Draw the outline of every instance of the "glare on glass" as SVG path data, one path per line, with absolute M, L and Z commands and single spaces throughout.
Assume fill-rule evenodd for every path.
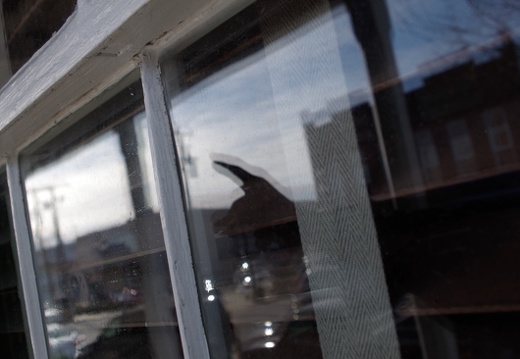
M 129 358 L 161 358 L 182 357 L 178 328 L 151 167 L 150 151 L 140 82 L 129 86 L 74 125 L 42 146 L 30 150 L 23 155 L 24 182 L 31 225 L 35 267 L 46 329 L 49 354 L 51 358 L 83 358 L 106 357 Z
M 519 273 L 520 130 L 517 119 L 520 108 L 520 7 L 513 1 L 329 0 L 258 0 L 186 48 L 176 49 L 162 64 L 184 187 L 190 235 L 206 332 L 213 357 L 268 358 L 433 358 L 520 357 L 518 315 L 520 306 Z
M 18 262 L 15 257 L 16 247 L 10 212 L 9 189 L 7 183 L 6 170 L 0 166 L 0 342 L 2 350 L 2 356 L 6 358 L 30 358 L 27 331 L 23 310 L 23 300 L 17 264 Z

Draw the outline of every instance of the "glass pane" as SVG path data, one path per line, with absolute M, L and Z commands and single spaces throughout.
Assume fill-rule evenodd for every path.
M 7 359 L 14 358 L 29 358 L 28 344 L 26 336 L 26 329 L 25 320 L 22 309 L 22 302 L 21 288 L 19 280 L 18 268 L 14 250 L 14 233 L 11 224 L 11 219 L 9 207 L 9 197 L 6 174 L 4 169 L 0 167 L 0 345 L 2 348 L 2 357 Z
M 177 321 L 152 172 L 146 120 L 144 113 L 141 84 L 137 82 L 131 85 L 47 143 L 24 153 L 22 157 L 28 208 L 31 222 L 34 257 L 47 334 L 50 358 L 182 358 Z
M 31 58 L 33 54 L 45 44 L 61 27 L 76 8 L 77 0 L 2 0 L 0 6 L 0 87 Z
M 350 37 L 347 50 L 343 42 L 338 42 L 338 32 L 350 26 L 345 6 L 339 5 L 332 10 L 327 1 L 258 2 L 175 56 L 163 66 L 170 94 L 171 114 L 182 161 L 191 235 L 205 319 L 213 357 L 268 358 L 345 358 L 362 350 L 365 333 L 380 333 L 368 339 L 375 341 L 381 357 L 391 358 L 397 356 L 398 348 L 373 224 L 352 122 L 344 107 L 348 105 L 347 88 L 343 74 L 342 51 L 360 51 Z
M 510 358 L 520 356 L 518 317 L 520 305 L 517 274 L 520 270 L 517 214 L 520 202 L 520 128 L 515 120 L 520 100 L 520 7 L 512 0 L 489 1 L 343 0 L 259 0 L 191 45 L 172 54 L 162 66 L 181 165 L 189 227 L 204 318 L 213 357 L 328 358 Z

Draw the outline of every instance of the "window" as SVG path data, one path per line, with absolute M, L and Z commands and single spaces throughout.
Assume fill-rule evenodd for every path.
M 288 1 L 277 7 L 267 1 L 259 1 L 166 61 L 163 66 L 177 145 L 183 171 L 188 219 L 206 331 L 212 357 L 271 357 L 298 358 L 345 357 L 362 346 L 363 333 L 379 331 L 379 336 L 371 338 L 374 354 L 392 358 L 398 355 L 397 341 L 391 320 L 391 313 L 374 226 L 369 209 L 368 193 L 363 183 L 363 167 L 357 150 L 354 126 L 350 112 L 335 22 L 347 22 L 345 8 L 340 6 L 332 11 L 327 1 L 307 3 Z M 347 336 L 351 345 L 334 346 Z M 376 321 L 366 320 L 372 316 L 380 318 Z
M 511 0 L 443 0 L 428 3 L 410 0 L 304 0 L 208 1 L 128 0 L 61 2 L 4 0 L 4 31 L 8 39 L 31 33 L 40 23 L 22 21 L 56 4 L 60 9 L 47 17 L 59 29 L 0 91 L 0 162 L 5 165 L 4 198 L 12 198 L 10 230 L 15 265 L 2 270 L 0 279 L 18 272 L 21 314 L 28 344 L 35 358 L 112 356 L 116 357 L 257 358 L 508 358 L 520 356 L 518 341 L 518 244 L 520 127 L 515 123 L 520 94 L 519 7 Z M 24 43 L 23 63 L 37 46 Z M 37 10 L 16 12 L 13 5 Z M 17 54 L 10 48 L 4 59 Z
M 106 357 L 112 353 L 129 358 L 181 358 L 182 354 L 172 290 L 150 164 L 150 151 L 140 81 L 128 85 L 108 100 L 93 110 L 64 132 L 51 134 L 55 137 L 41 146 L 36 145 L 22 153 L 21 159 L 32 234 L 33 255 L 47 335 L 48 350 L 50 358 L 83 358 Z

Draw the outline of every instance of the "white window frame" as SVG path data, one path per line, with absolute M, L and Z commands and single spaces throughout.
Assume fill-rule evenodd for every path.
M 48 358 L 42 312 L 37 287 L 31 248 L 29 224 L 25 207 L 22 183 L 18 162 L 20 152 L 51 128 L 72 114 L 76 113 L 134 70 L 140 69 L 144 93 L 145 108 L 148 120 L 155 180 L 158 190 L 161 218 L 185 359 L 208 359 L 209 353 L 202 321 L 190 248 L 174 147 L 174 140 L 160 76 L 159 59 L 165 54 L 175 49 L 179 50 L 253 2 L 249 0 L 114 0 L 109 1 L 79 0 L 77 9 L 57 33 L 16 73 L 0 91 L 0 165 L 6 166 L 15 231 L 16 252 L 20 265 L 20 272 L 32 354 L 35 359 Z

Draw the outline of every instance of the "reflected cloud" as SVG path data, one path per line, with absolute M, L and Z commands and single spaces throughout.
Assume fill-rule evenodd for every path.
M 77 238 L 96 231 L 122 225 L 135 217 L 127 174 L 127 169 L 121 147 L 119 135 L 111 130 L 86 144 L 80 149 L 71 152 L 51 163 L 34 171 L 28 176 L 25 182 L 28 202 L 32 215 L 33 227 L 38 229 L 35 234 L 42 240 L 36 242 L 36 246 L 51 247 L 56 245 L 56 227 L 51 216 L 56 215 L 62 243 L 72 243 Z M 158 211 L 157 193 L 154 189 L 152 164 L 148 137 L 143 135 L 147 133 L 145 114 L 138 114 L 134 120 L 138 144 L 141 150 L 138 154 L 142 170 L 143 186 L 146 202 L 152 210 Z
M 34 257 L 40 297 L 45 304 L 45 319 L 50 357 L 71 358 L 124 357 L 129 358 L 160 357 L 182 357 L 171 284 L 159 216 L 154 210 L 156 201 L 151 194 L 155 192 L 147 135 L 146 120 L 142 112 L 135 115 L 136 109 L 142 111 L 141 83 L 134 83 L 117 94 L 106 103 L 41 146 L 35 145 L 22 155 L 22 166 L 30 212 Z
M 29 206 L 34 212 L 33 218 L 39 218 L 39 222 L 34 224 L 38 231 L 37 235 L 43 242 L 43 248 L 55 245 L 56 229 L 51 217 L 53 210 L 58 219 L 60 234 L 64 243 L 71 243 L 78 237 L 97 230 L 123 224 L 135 215 L 131 203 L 125 165 L 117 135 L 109 132 L 88 144 L 83 150 L 73 152 L 29 175 L 26 182 Z M 53 201 L 50 196 L 53 190 L 57 201 Z M 44 203 L 50 203 L 50 207 L 43 208 Z M 106 184 L 101 188 L 98 183 Z

